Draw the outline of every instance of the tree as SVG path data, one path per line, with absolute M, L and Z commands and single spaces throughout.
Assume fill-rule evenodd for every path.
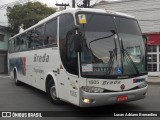
M 26 3 L 22 5 L 21 4 L 15 5 L 12 7 L 8 7 L 7 10 L 7 16 L 9 24 L 9 26 L 13 33 L 15 33 L 15 34 L 19 32 L 19 26 L 23 24 L 23 28 L 25 29 L 30 27 L 31 26 L 35 24 L 39 21 L 52 14 L 56 12 L 56 9 L 54 8 L 47 7 L 47 5 L 45 4 L 43 4 L 39 2 L 30 2 Z

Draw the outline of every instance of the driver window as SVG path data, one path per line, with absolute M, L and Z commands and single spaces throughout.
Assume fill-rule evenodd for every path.
M 74 42 L 76 41 L 73 40 L 74 34 L 75 36 L 75 31 L 72 31 L 68 33 L 66 37 L 67 43 L 67 68 L 70 73 L 75 74 L 76 74 L 76 73 L 78 69 L 77 70 L 78 65 L 77 60 L 77 54 L 74 48 L 76 48 L 74 46 Z
M 75 32 L 76 31 L 72 30 L 74 28 L 75 24 L 74 19 L 72 14 L 64 14 L 59 17 L 59 43 L 61 59 L 64 66 L 67 71 L 72 74 L 78 75 L 78 67 L 77 58 L 77 54 L 74 49 L 74 43 L 73 39 Z

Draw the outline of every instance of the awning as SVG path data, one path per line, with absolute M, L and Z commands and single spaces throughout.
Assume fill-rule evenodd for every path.
M 160 45 L 160 34 L 151 34 L 146 36 L 148 36 L 147 46 L 148 45 Z

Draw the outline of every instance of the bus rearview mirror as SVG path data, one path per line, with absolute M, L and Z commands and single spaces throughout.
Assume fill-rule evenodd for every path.
M 74 47 L 76 52 L 81 52 L 81 37 L 83 37 L 79 34 L 75 34 L 73 40 L 74 38 Z

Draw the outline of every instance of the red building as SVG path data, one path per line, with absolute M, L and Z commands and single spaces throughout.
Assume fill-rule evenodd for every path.
M 148 38 L 147 44 L 148 58 L 148 69 L 149 75 L 155 76 L 159 76 L 160 74 L 160 33 L 148 33 L 146 34 Z

